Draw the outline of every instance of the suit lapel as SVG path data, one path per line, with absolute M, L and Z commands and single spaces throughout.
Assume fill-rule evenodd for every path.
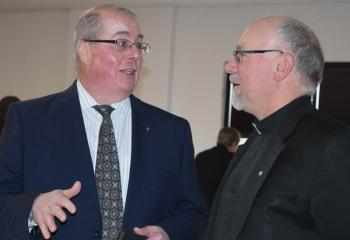
M 221 192 L 225 182 L 227 181 L 229 177 L 232 172 L 236 167 L 241 160 L 244 154 L 249 146 L 248 141 L 247 143 L 240 146 L 239 147 L 233 157 L 222 179 L 217 192 Z M 213 205 L 212 209 L 214 207 Z M 248 139 L 250 139 L 249 137 Z
M 150 126 L 145 119 L 145 115 L 143 106 L 139 103 L 141 102 L 132 95 L 131 94 L 130 99 L 132 111 L 132 145 L 130 172 L 129 177 L 128 190 L 123 220 L 123 227 L 131 226 L 133 216 L 138 214 L 133 212 L 134 207 L 138 200 L 144 196 L 138 196 L 138 192 L 139 186 L 143 184 L 144 175 L 143 171 L 146 167 L 146 161 L 145 150 L 144 152 L 145 145 L 148 141 L 148 135 L 151 134 L 151 130 Z
M 223 180 L 221 182 L 227 181 L 226 180 L 226 179 L 233 170 L 237 165 L 242 158 L 247 149 L 249 144 L 244 144 L 240 146 L 239 147 L 234 155 L 232 160 L 231 161 L 226 171 L 224 177 L 223 175 Z
M 89 200 L 96 209 L 99 209 L 98 196 L 92 162 L 89 149 L 80 105 L 77 91 L 76 82 L 68 89 L 62 93 L 60 100 L 58 114 L 59 114 L 58 118 L 60 122 L 61 129 L 62 135 L 63 133 L 61 144 L 63 145 L 61 149 L 66 149 L 62 157 L 68 158 L 72 163 L 72 167 L 76 168 L 78 174 L 76 179 L 82 182 L 82 191 L 87 191 L 89 196 Z
M 212 234 L 216 235 L 216 225 L 217 225 L 216 221 L 217 217 L 222 217 L 215 214 L 217 214 L 221 204 L 220 197 L 222 195 L 217 193 L 223 193 L 223 189 L 226 183 L 230 177 L 232 173 L 238 164 L 242 159 L 243 156 L 247 149 L 248 149 L 249 145 L 248 143 L 247 143 L 240 146 L 237 151 L 234 155 L 222 179 L 214 199 L 213 204 L 211 208 L 210 214 L 205 232 L 205 236 L 203 240 L 212 240 L 213 238 Z
M 245 189 L 241 193 L 240 200 L 235 203 L 239 206 L 239 210 L 237 213 L 234 231 L 231 237 L 233 236 L 232 240 L 237 238 L 247 218 L 254 201 L 260 189 L 271 169 L 278 157 L 285 147 L 285 146 L 280 140 L 278 135 L 274 134 L 272 137 L 273 141 L 270 141 L 267 146 L 262 146 L 264 149 L 264 151 L 260 152 L 258 157 L 256 166 L 252 169 L 249 173 L 248 179 L 245 185 Z

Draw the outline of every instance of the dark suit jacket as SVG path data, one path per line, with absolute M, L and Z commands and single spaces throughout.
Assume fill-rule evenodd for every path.
M 4 130 L 0 146 L 0 238 L 11 237 L 26 237 L 28 233 L 27 221 L 34 199 L 39 193 L 68 188 L 77 180 L 82 182 L 81 193 L 72 200 L 77 208 L 76 215 L 68 217 L 65 224 L 58 223 L 58 229 L 51 239 L 82 239 L 86 240 L 101 239 L 101 219 L 94 173 L 77 92 L 76 82 L 70 88 L 61 93 L 12 105 L 8 114 L 8 124 Z M 206 208 L 197 185 L 192 141 L 189 124 L 185 120 L 143 102 L 133 96 L 130 96 L 132 112 L 132 148 L 129 184 L 123 220 L 123 229 L 131 231 L 134 226 L 159 225 L 167 232 L 172 240 L 197 239 L 205 220 Z
M 209 208 L 210 208 L 216 192 L 219 186 L 221 180 L 233 156 L 233 153 L 227 150 L 227 148 L 223 145 L 219 144 L 212 148 L 199 153 L 195 158 L 197 167 L 197 172 L 199 185 L 205 199 L 207 203 Z
M 0 118 L 0 135 L 1 137 L 2 130 L 5 124 L 5 120 Z
M 239 148 L 224 177 L 216 198 L 213 204 L 203 240 L 257 240 L 312 240 L 316 239 L 331 240 L 350 239 L 350 132 L 349 128 L 314 109 L 309 103 L 295 110 L 293 114 L 286 117 L 276 131 L 272 133 L 272 140 L 264 153 L 259 154 L 258 163 L 251 172 L 243 190 L 239 194 L 233 189 L 228 192 L 221 192 L 236 164 L 235 160 L 241 159 L 246 147 L 244 146 Z M 223 208 L 225 213 L 217 215 L 221 203 L 219 197 L 228 197 L 232 200 Z

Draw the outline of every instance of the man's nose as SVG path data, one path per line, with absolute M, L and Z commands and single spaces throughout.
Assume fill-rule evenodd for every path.
M 134 58 L 136 59 L 142 57 L 142 55 L 141 50 L 136 46 L 138 45 L 133 44 L 132 45 L 131 44 L 127 50 L 128 51 L 128 55 L 130 58 Z
M 232 74 L 237 73 L 237 64 L 234 57 L 230 57 L 230 58 L 226 64 L 225 64 L 224 68 L 225 72 Z

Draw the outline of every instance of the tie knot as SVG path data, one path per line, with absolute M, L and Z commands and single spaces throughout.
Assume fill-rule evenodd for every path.
M 100 113 L 103 117 L 104 118 L 109 117 L 111 113 L 114 109 L 114 108 L 108 105 L 96 105 L 94 106 L 93 106 L 96 111 Z

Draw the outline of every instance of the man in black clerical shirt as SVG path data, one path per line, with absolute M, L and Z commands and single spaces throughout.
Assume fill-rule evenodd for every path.
M 233 84 L 233 104 L 236 109 L 245 111 L 254 115 L 257 119 L 253 122 L 254 132 L 243 146 L 239 147 L 221 183 L 214 201 L 204 235 L 204 240 L 254 240 L 258 239 L 279 240 L 309 240 L 313 239 L 334 240 L 350 239 L 350 143 L 350 128 L 315 109 L 310 102 L 310 98 L 315 92 L 322 79 L 324 59 L 321 47 L 315 34 L 310 28 L 298 20 L 288 17 L 266 17 L 250 24 L 241 37 L 232 57 L 225 66 L 225 71 L 230 74 L 230 79 Z

